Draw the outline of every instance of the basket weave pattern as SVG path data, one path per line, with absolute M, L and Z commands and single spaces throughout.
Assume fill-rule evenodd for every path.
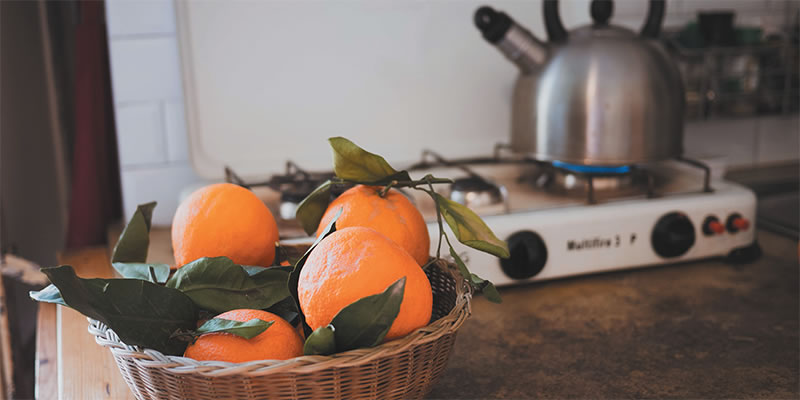
M 387 399 L 422 398 L 442 374 L 454 344 L 456 332 L 470 314 L 471 290 L 452 265 L 440 261 L 426 270 L 433 292 L 433 304 L 432 323 L 400 339 L 388 342 L 374 348 L 353 350 L 328 356 L 305 356 L 283 361 L 257 361 L 242 363 L 199 361 L 183 357 L 165 355 L 157 351 L 124 344 L 113 331 L 99 321 L 89 319 L 89 330 L 99 344 L 110 349 L 126 382 L 138 399 Z

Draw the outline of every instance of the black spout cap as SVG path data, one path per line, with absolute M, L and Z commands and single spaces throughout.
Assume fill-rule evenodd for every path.
M 488 6 L 482 6 L 474 13 L 474 22 L 478 29 L 482 32 L 482 36 L 489 42 L 494 44 L 503 39 L 513 23 L 512 19 L 506 14 L 500 11 L 496 11 L 492 8 Z

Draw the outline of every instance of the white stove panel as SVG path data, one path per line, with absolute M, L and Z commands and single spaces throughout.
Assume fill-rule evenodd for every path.
M 537 210 L 498 215 L 484 216 L 484 220 L 499 238 L 506 240 L 513 234 L 523 231 L 533 231 L 543 242 L 547 255 L 543 268 L 533 276 L 515 280 L 502 271 L 499 260 L 492 256 L 458 244 L 458 250 L 473 272 L 497 285 L 508 285 L 626 268 L 650 266 L 725 255 L 734 249 L 750 245 L 755 241 L 754 226 L 735 233 L 726 232 L 710 236 L 703 233 L 702 223 L 709 216 L 715 216 L 724 224 L 730 215 L 737 213 L 749 221 L 755 221 L 756 198 L 750 190 L 729 182 L 715 181 L 712 185 L 715 191 L 711 193 L 676 194 L 647 200 L 632 200 L 616 201 L 603 204 Z M 682 254 L 664 258 L 654 251 L 652 235 L 659 219 L 670 213 L 682 213 L 690 220 L 694 231 L 694 243 Z M 431 234 L 432 254 L 436 252 L 438 226 L 433 222 L 428 225 Z M 514 269 L 524 276 L 526 269 L 534 268 L 537 260 L 521 261 L 516 258 L 521 269 Z

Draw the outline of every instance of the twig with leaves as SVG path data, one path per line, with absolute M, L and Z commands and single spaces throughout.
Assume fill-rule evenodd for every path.
M 318 187 L 299 204 L 296 213 L 297 217 L 307 234 L 314 234 L 331 200 L 331 187 L 337 185 L 362 184 L 372 186 L 383 186 L 380 194 L 385 194 L 391 188 L 409 188 L 427 193 L 435 203 L 439 230 L 436 258 L 441 258 L 441 248 L 443 240 L 449 246 L 449 253 L 458 267 L 461 274 L 475 289 L 484 293 L 488 299 L 494 302 L 501 302 L 500 296 L 493 284 L 471 273 L 452 245 L 443 225 L 443 219 L 448 225 L 458 241 L 470 247 L 506 259 L 509 255 L 507 244 L 496 236 L 480 217 L 467 207 L 438 194 L 434 189 L 433 184 L 453 183 L 451 179 L 435 177 L 429 174 L 418 180 L 412 179 L 407 171 L 394 169 L 382 156 L 364 150 L 346 138 L 334 137 L 329 139 L 333 154 L 334 178 L 325 182 Z

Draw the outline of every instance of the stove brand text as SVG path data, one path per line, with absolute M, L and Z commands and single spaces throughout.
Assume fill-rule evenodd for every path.
M 615 239 L 598 237 L 588 239 L 578 240 L 568 240 L 567 245 L 567 250 L 572 251 L 588 249 L 607 248 L 614 247 L 618 247 L 620 243 L 618 234 Z

